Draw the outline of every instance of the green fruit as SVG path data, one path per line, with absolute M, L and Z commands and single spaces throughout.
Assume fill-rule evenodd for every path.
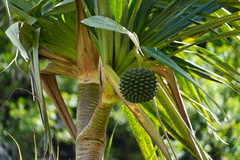
M 120 91 L 124 98 L 130 102 L 135 103 L 140 103 L 148 101 L 152 99 L 156 95 L 157 87 L 157 80 L 153 72 L 144 67 L 140 67 L 142 68 L 136 68 L 127 70 L 124 74 L 120 81 Z

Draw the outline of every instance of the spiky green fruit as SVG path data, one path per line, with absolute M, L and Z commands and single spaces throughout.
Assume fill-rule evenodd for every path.
M 157 80 L 153 72 L 150 70 L 144 67 L 140 67 L 142 68 L 136 68 L 127 70 L 124 74 L 120 81 L 120 91 L 124 98 L 130 102 L 135 103 L 140 103 L 148 101 L 152 99 L 156 95 L 157 87 Z

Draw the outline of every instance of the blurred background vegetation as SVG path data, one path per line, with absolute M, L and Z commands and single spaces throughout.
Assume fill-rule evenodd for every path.
M 16 57 L 16 49 L 5 35 L 5 31 L 11 23 L 9 20 L 5 6 L 0 1 L 0 73 L 0 82 L 1 86 L 0 97 L 0 160 L 14 160 L 18 159 L 18 153 L 16 145 L 7 133 L 10 133 L 20 145 L 22 154 L 24 160 L 31 160 L 34 156 L 34 135 L 36 135 L 37 145 L 37 153 L 40 158 L 42 154 L 43 140 L 44 130 L 39 113 L 37 104 L 30 93 L 31 91 L 31 80 L 28 68 L 28 63 L 23 61 L 22 57 Z M 235 159 L 240 156 L 240 140 L 239 136 L 240 130 L 240 96 L 236 94 L 233 90 L 226 86 L 208 81 L 199 79 L 198 81 L 201 86 L 208 91 L 208 93 L 214 97 L 219 104 L 226 112 L 231 120 L 231 125 L 227 123 L 221 113 L 216 110 L 215 113 L 220 119 L 221 125 L 214 124 L 218 131 L 218 135 L 228 144 L 216 139 L 207 126 L 202 118 L 190 104 L 186 101 L 186 106 L 197 137 L 201 142 L 205 149 L 214 160 L 224 160 Z M 112 133 L 115 124 L 118 123 L 114 136 L 110 157 L 111 160 L 136 160 L 143 159 L 141 153 L 124 116 L 119 106 L 115 106 L 111 115 L 107 131 L 108 139 Z M 55 148 L 53 149 L 56 151 L 59 145 L 59 155 L 60 159 L 65 160 L 74 159 L 74 144 L 70 136 L 64 127 L 59 117 L 53 104 L 46 100 L 50 124 Z M 211 52 L 215 53 L 239 71 L 240 67 L 239 55 L 235 54 L 231 46 L 222 40 L 216 40 L 202 45 L 209 49 Z M 76 110 L 77 91 L 77 87 L 73 80 L 66 77 L 58 77 L 58 82 L 64 99 L 73 118 Z M 194 158 L 185 151 L 178 142 L 172 140 L 176 148 L 176 152 L 182 160 L 186 159 L 190 160 Z M 191 57 L 192 61 L 202 66 L 207 65 L 199 58 L 195 57 Z M 10 67 L 6 68 L 15 58 L 15 60 Z M 240 50 L 240 46 L 236 47 Z

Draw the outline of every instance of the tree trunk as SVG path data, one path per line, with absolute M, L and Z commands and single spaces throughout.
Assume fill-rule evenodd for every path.
M 77 128 L 76 151 L 76 160 L 102 160 L 104 156 L 104 152 L 106 139 L 106 129 L 108 122 L 108 118 L 112 108 L 113 104 L 103 105 L 99 99 L 100 95 L 99 88 L 99 84 L 93 83 L 88 83 L 84 84 L 79 84 L 78 88 L 79 92 L 78 94 L 77 123 Z
M 76 25 L 77 35 L 76 51 L 78 59 L 77 61 L 78 73 L 77 79 L 78 87 L 78 94 L 77 117 L 77 135 L 75 144 L 76 146 L 76 160 L 102 160 L 104 156 L 105 143 L 106 139 L 106 127 L 108 123 L 108 119 L 113 103 L 108 103 L 105 105 L 103 105 L 102 100 L 102 91 L 100 87 L 99 65 L 98 64 L 99 60 L 99 56 L 88 31 L 87 28 L 80 24 L 85 17 L 84 9 L 82 5 L 81 0 L 75 0 L 76 12 Z

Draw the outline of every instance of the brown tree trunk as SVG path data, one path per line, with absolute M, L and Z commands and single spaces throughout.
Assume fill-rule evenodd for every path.
M 106 129 L 108 122 L 108 118 L 112 108 L 113 104 L 103 105 L 99 99 L 99 89 L 99 85 L 95 83 L 90 83 L 88 84 L 79 84 L 78 102 L 77 117 L 77 128 L 76 151 L 76 160 L 102 160 L 104 156 L 105 145 L 106 139 Z

